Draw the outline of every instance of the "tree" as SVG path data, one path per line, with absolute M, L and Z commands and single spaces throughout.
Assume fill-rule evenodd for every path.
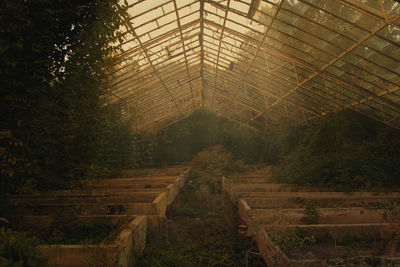
M 0 84 L 2 95 L 0 105 L 1 120 L 0 125 L 1 186 L 3 193 L 14 192 L 28 183 L 38 188 L 54 188 L 63 186 L 72 179 L 79 179 L 88 175 L 93 165 L 101 163 L 101 137 L 95 134 L 103 122 L 97 118 L 104 117 L 108 111 L 101 99 L 106 85 L 106 58 L 118 48 L 112 43 L 117 40 L 124 10 L 117 7 L 117 0 L 89 0 L 73 1 L 51 0 L 5 0 L 0 3 Z

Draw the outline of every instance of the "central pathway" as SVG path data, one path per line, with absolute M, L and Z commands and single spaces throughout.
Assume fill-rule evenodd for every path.
M 221 193 L 212 191 L 221 191 L 215 185 L 218 183 L 210 183 L 210 180 L 203 180 L 202 177 L 189 177 L 188 181 L 182 191 L 167 212 L 168 222 L 168 240 L 164 242 L 160 240 L 151 242 L 146 248 L 144 255 L 137 264 L 137 266 L 149 267 L 158 266 L 177 266 L 181 267 L 188 266 L 266 266 L 260 256 L 248 252 L 256 250 L 251 239 L 238 236 L 237 231 L 238 220 L 230 201 L 224 199 L 224 197 Z M 220 177 L 211 177 L 216 182 Z

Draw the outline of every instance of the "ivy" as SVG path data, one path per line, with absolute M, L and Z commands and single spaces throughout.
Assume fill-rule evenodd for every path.
M 129 129 L 122 121 L 119 107 L 106 105 L 104 99 L 104 89 L 108 86 L 107 79 L 108 57 L 118 48 L 112 44 L 120 35 L 119 28 L 122 23 L 123 9 L 117 8 L 117 1 L 90 0 L 78 1 L 46 0 L 5 0 L 0 3 L 0 87 L 2 91 L 0 106 L 1 119 L 0 123 L 1 189 L 2 194 L 15 193 L 28 185 L 33 188 L 44 190 L 67 187 L 74 183 L 91 176 L 97 176 L 103 173 L 116 173 L 118 169 L 130 164 L 131 144 Z M 117 149 L 121 149 L 121 153 L 117 154 Z

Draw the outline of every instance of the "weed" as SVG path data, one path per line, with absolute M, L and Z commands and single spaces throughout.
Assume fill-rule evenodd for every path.
M 48 266 L 47 259 L 40 255 L 36 248 L 39 242 L 36 238 L 30 237 L 24 232 L 18 232 L 13 230 L 9 228 L 1 227 L 0 230 L 0 266 L 8 267 L 17 266 L 29 266 L 36 267 Z
M 307 235 L 307 233 L 303 230 L 299 228 L 295 228 L 294 230 L 276 231 L 272 231 L 268 233 L 270 237 L 272 242 L 273 242 L 283 249 L 299 249 L 303 250 L 307 249 L 310 245 L 315 243 L 316 241 L 315 236 L 313 235 Z
M 236 169 L 232 166 L 233 158 L 231 154 L 224 151 L 220 146 L 200 153 L 192 162 L 193 168 L 183 189 L 167 212 L 167 216 L 171 221 L 168 226 L 169 232 L 169 240 L 168 245 L 152 244 L 146 247 L 144 254 L 135 265 L 140 266 L 180 266 L 246 266 L 246 255 L 249 249 L 253 249 L 254 245 L 250 239 L 240 237 L 236 234 L 238 217 L 234 212 L 230 201 L 225 199 L 221 192 L 221 175 Z M 247 266 L 266 266 L 261 258 L 252 254 L 248 259 Z
M 108 244 L 114 241 L 114 240 L 118 234 L 118 228 L 129 220 L 122 220 L 116 224 L 111 223 L 110 219 L 102 218 L 96 219 L 95 221 L 89 222 L 77 221 L 72 218 L 58 218 L 48 227 L 44 227 L 40 225 L 26 224 L 24 227 L 31 235 L 36 237 L 40 244 L 52 245 L 61 244 L 98 244 L 103 243 Z
M 304 216 L 302 217 L 300 221 L 305 224 L 311 225 L 312 224 L 318 224 L 319 222 L 320 216 L 316 206 L 311 205 L 307 205 L 305 208 L 304 212 Z

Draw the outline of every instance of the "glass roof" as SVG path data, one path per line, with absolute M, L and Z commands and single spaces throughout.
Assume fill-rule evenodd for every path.
M 109 101 L 126 103 L 134 109 L 134 122 L 138 129 L 151 129 L 164 126 L 183 118 L 196 109 L 205 108 L 242 125 L 266 131 L 284 118 L 295 123 L 305 123 L 344 109 L 351 109 L 396 128 L 400 127 L 400 4 L 394 0 L 171 0 L 128 0 L 120 5 L 128 7 L 120 43 L 121 53 L 115 56 Z

